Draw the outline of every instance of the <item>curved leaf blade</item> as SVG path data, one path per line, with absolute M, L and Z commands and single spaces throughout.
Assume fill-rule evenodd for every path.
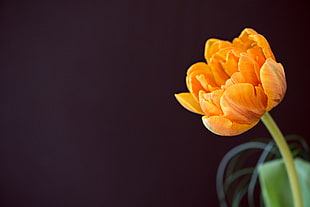
M 291 191 L 284 163 L 282 159 L 278 159 L 276 160 L 270 161 L 263 164 L 258 168 L 259 176 L 261 187 L 261 189 L 266 207 L 292 207 L 293 205 Z M 310 206 L 310 163 L 298 158 L 294 160 L 301 187 L 302 195 L 304 206 Z

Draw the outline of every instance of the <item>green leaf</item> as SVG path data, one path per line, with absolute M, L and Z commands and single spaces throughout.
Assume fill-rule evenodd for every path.
M 267 162 L 262 165 L 258 168 L 260 182 L 261 186 L 261 190 L 263 195 L 264 201 L 266 207 L 292 207 L 293 205 L 292 196 L 287 174 L 286 171 L 283 160 L 278 158 L 277 160 Z M 310 206 L 310 163 L 298 158 L 294 160 L 301 188 L 304 207 Z

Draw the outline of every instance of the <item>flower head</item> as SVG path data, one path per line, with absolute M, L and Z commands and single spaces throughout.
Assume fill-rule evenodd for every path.
M 257 124 L 263 114 L 278 105 L 282 100 L 286 91 L 286 82 L 284 70 L 281 64 L 276 62 L 275 58 L 266 39 L 261 35 L 252 29 L 246 28 L 241 33 L 239 37 L 230 42 L 217 39 L 208 39 L 205 45 L 205 55 L 206 62 L 199 62 L 192 65 L 187 71 L 186 82 L 189 92 L 183 93 L 175 94 L 176 99 L 187 109 L 195 113 L 203 115 L 202 119 L 205 126 L 211 131 L 216 134 L 226 136 L 231 136 L 240 134 L 248 130 Z

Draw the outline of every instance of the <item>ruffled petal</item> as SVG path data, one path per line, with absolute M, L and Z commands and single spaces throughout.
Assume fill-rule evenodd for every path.
M 238 63 L 240 56 L 241 51 L 238 50 L 234 48 L 227 52 L 226 57 L 226 59 L 224 63 L 222 63 L 223 68 L 226 73 L 228 76 L 232 76 L 234 73 L 238 71 Z
M 241 134 L 255 126 L 258 122 L 258 121 L 254 123 L 250 124 L 242 124 L 236 123 L 222 116 L 210 116 L 212 117 L 203 116 L 202 119 L 203 122 L 206 128 L 207 128 L 212 132 L 218 135 L 225 136 L 233 136 Z
M 231 47 L 231 42 L 227 41 L 220 40 L 212 38 L 207 40 L 205 46 L 205 51 L 204 56 L 208 63 L 210 63 L 210 60 L 212 56 L 220 50 L 225 48 L 227 47 Z
M 205 93 L 207 92 L 201 91 L 199 92 L 199 96 L 200 104 L 201 108 L 205 115 L 210 116 L 223 114 L 220 106 L 220 98 L 222 95 L 224 91 L 224 90 L 220 89 L 222 90 L 217 90 L 210 93 Z
M 210 67 L 213 73 L 215 78 L 215 83 L 216 81 L 217 85 L 221 85 L 225 84 L 225 82 L 229 79 L 229 75 L 225 72 L 222 66 L 219 62 L 213 62 L 211 59 Z
M 259 73 L 260 68 L 258 64 L 249 54 L 245 53 L 241 53 L 241 56 L 239 60 L 238 66 L 239 70 L 242 74 L 245 80 L 245 82 L 250 83 L 254 85 L 258 85 L 260 82 L 258 77 L 260 76 Z
M 247 50 L 247 52 L 258 64 L 260 68 L 264 63 L 266 59 L 263 53 L 261 48 L 257 46 L 255 46 Z
M 258 33 L 254 30 L 249 28 L 245 28 L 241 33 L 238 38 L 235 38 L 232 43 L 233 43 L 233 46 L 242 49 L 244 51 L 245 51 L 251 47 L 251 45 L 253 42 L 254 41 L 249 38 L 250 35 L 254 35 Z
M 238 71 L 238 62 L 240 55 L 241 51 L 235 48 L 230 47 L 226 47 L 226 48 L 220 50 L 216 53 L 214 54 L 210 60 L 210 63 L 211 69 L 215 68 L 213 72 L 214 74 L 219 73 L 220 78 L 220 82 L 222 85 L 222 82 L 227 80 L 233 73 Z
M 217 83 L 215 81 L 214 76 L 210 68 L 206 63 L 202 62 L 199 62 L 194 64 L 188 69 L 187 73 L 186 82 L 188 89 L 192 94 L 198 103 L 199 96 L 198 94 L 200 90 L 210 91 L 218 87 Z
M 267 40 L 266 41 L 265 37 L 259 34 L 254 30 L 249 28 L 245 28 L 241 33 L 237 39 L 236 37 L 233 41 L 233 46 L 241 49 L 245 51 L 246 51 L 251 48 L 258 46 L 262 51 L 265 57 L 265 59 L 270 58 L 275 59 L 274 55 Z
M 257 35 L 250 35 L 250 37 L 249 38 L 253 40 L 255 43 L 252 47 L 256 45 L 255 44 L 259 47 L 263 49 L 262 50 L 266 59 L 269 58 L 271 58 L 275 60 L 274 54 L 273 53 L 268 42 L 265 38 L 265 37 L 259 34 L 255 34 Z
M 252 124 L 257 122 L 260 118 L 266 111 L 267 98 L 261 86 L 254 87 L 252 84 L 246 83 L 237 83 L 239 84 L 232 85 L 226 89 L 221 98 L 220 102 L 222 110 L 224 114 L 224 117 L 234 122 L 237 122 L 241 124 Z
M 191 93 L 178 93 L 180 94 L 175 94 L 175 96 L 178 101 L 183 107 L 192 112 L 199 114 L 204 115 L 204 114 L 199 104 L 192 95 Z
M 239 83 L 246 83 L 246 81 L 244 77 L 241 72 L 237 72 L 233 74 L 230 79 L 227 80 L 224 87 L 222 88 L 227 88 L 232 85 Z
M 281 64 L 274 61 L 274 60 L 270 58 L 266 60 L 266 61 L 262 67 L 260 72 L 260 76 L 262 84 L 262 86 L 268 98 L 267 109 L 268 112 L 270 110 L 274 107 L 280 103 L 284 97 L 286 90 L 287 85 L 286 84 L 286 80 L 284 70 Z

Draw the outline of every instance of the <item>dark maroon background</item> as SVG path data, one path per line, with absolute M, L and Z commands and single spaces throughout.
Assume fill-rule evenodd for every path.
M 184 78 L 187 68 L 194 62 L 203 60 L 204 41 L 212 37 L 231 40 L 246 27 L 254 28 L 268 39 L 277 58 L 286 68 L 288 90 L 285 99 L 272 113 L 285 134 L 296 133 L 307 137 L 309 129 L 309 30 L 309 8 L 305 1 L 289 3 L 282 1 L 218 1 L 214 0 L 172 1 L 59 1 L 39 1 L 1 1 L 0 20 L 0 72 L 0 207 L 65 207 L 69 206 L 114 207 L 183 207 L 218 206 L 215 188 L 215 175 L 218 164 L 225 153 L 234 146 L 254 138 L 269 136 L 265 128 L 260 124 L 245 134 L 233 138 L 216 136 L 203 127 L 200 117 L 184 110 L 175 100 L 172 94 L 186 90 Z

